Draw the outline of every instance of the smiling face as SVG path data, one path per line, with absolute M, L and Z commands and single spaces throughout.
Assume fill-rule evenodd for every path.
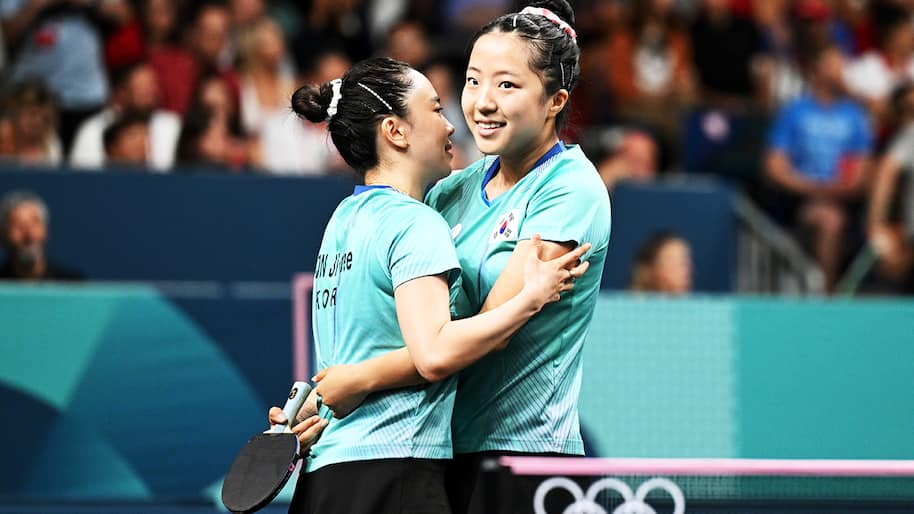
M 563 91 L 551 96 L 546 95 L 542 78 L 529 67 L 530 53 L 527 41 L 513 34 L 494 32 L 483 35 L 476 41 L 469 60 L 461 102 L 466 121 L 479 149 L 485 154 L 500 155 L 504 158 L 514 159 L 534 153 L 538 157 L 543 147 L 548 148 L 556 137 L 555 116 L 561 108 L 556 109 L 556 100 L 563 107 L 568 93 Z
M 407 100 L 408 115 L 406 119 L 409 126 L 409 152 L 421 165 L 421 169 L 427 170 L 430 179 L 435 180 L 448 175 L 451 171 L 452 147 L 449 137 L 454 131 L 454 126 L 444 117 L 439 96 L 429 80 L 423 74 L 411 69 L 410 78 L 413 88 Z

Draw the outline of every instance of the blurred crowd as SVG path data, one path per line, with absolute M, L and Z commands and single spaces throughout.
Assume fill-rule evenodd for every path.
M 912 248 L 906 172 L 914 162 L 914 0 L 582 0 L 574 3 L 581 55 L 581 84 L 573 95 L 571 122 L 562 137 L 582 144 L 611 190 L 620 182 L 649 182 L 669 174 L 714 173 L 735 181 L 805 245 L 822 267 L 832 289 L 855 251 L 869 243 L 882 255 L 878 271 L 886 291 L 911 291 Z M 288 175 L 328 174 L 346 170 L 323 127 L 303 123 L 288 109 L 290 95 L 299 84 L 339 78 L 352 62 L 379 53 L 406 61 L 426 73 L 441 94 L 447 116 L 456 124 L 457 168 L 479 157 L 458 106 L 467 44 L 473 32 L 495 16 L 518 8 L 507 0 L 0 0 L 2 39 L 0 93 L 0 159 L 21 166 L 60 166 L 75 170 L 210 171 Z

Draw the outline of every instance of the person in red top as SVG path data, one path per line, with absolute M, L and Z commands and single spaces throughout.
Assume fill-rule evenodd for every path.
M 172 0 L 147 0 L 148 9 L 145 24 L 149 39 L 149 61 L 156 70 L 162 90 L 162 107 L 183 115 L 188 111 L 199 76 L 214 73 L 220 75 L 230 88 L 234 102 L 238 102 L 240 87 L 238 75 L 231 62 L 228 50 L 231 19 L 228 11 L 224 6 L 214 3 L 204 4 L 198 8 L 194 22 L 188 33 L 189 49 L 173 43 L 168 28 L 169 16 L 176 16 L 176 8 Z

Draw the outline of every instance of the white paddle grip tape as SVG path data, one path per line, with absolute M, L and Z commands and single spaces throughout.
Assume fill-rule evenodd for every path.
M 297 415 L 311 391 L 311 386 L 307 382 L 301 381 L 295 381 L 291 389 L 289 396 L 283 408 L 283 412 L 287 420 L 287 424 L 277 425 L 273 426 L 270 431 L 274 433 L 281 433 L 286 431 L 290 431 L 290 427 L 294 425 L 296 420 Z

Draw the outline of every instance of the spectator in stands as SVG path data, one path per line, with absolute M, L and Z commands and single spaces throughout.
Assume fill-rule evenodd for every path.
M 451 24 L 451 29 L 460 32 L 467 32 L 472 33 L 485 24 L 501 15 L 511 11 L 512 5 L 511 0 L 445 0 L 443 9 L 445 17 Z
M 586 52 L 590 41 L 598 40 L 604 35 L 615 31 L 626 22 L 631 6 L 631 2 L 611 0 L 580 0 L 575 3 L 575 9 L 581 14 L 576 19 L 575 26 L 579 40 L 582 44 L 582 52 Z
M 68 150 L 74 133 L 81 121 L 101 109 L 107 100 L 109 92 L 103 58 L 102 37 L 93 20 L 105 17 L 113 2 L 92 2 L 77 0 L 1 0 L 0 5 L 0 22 L 7 47 L 10 51 L 11 77 L 15 83 L 35 77 L 45 80 L 56 98 L 60 112 L 58 128 L 63 151 Z
M 8 107 L 4 104 L 0 106 L 0 162 L 15 162 L 16 158 L 16 142 L 15 125 Z
M 692 98 L 694 89 L 690 47 L 687 35 L 682 29 L 674 11 L 672 0 L 647 0 L 634 4 L 634 14 L 629 26 L 612 34 L 602 52 L 600 64 L 614 101 L 617 114 L 626 121 L 644 124 L 661 131 L 665 140 L 672 142 L 677 139 L 680 114 Z
M 156 73 L 161 90 L 161 108 L 181 114 L 185 112 L 191 100 L 194 85 L 187 82 L 196 75 L 196 67 L 192 54 L 180 44 L 183 28 L 180 21 L 183 17 L 177 0 L 143 0 L 142 20 L 148 59 Z
M 758 64 L 763 48 L 763 37 L 753 20 L 734 12 L 731 0 L 704 0 L 699 15 L 690 28 L 690 39 L 694 64 L 703 102 L 714 106 L 744 109 L 764 91 L 759 87 Z
M 873 49 L 851 63 L 846 69 L 845 78 L 849 91 L 863 101 L 874 115 L 877 120 L 882 121 L 886 120 L 889 114 L 887 109 L 891 92 L 900 83 L 914 78 L 914 23 L 909 12 L 900 9 L 892 16 L 888 17 L 880 31 L 880 41 L 877 49 Z
M 242 33 L 239 41 L 240 73 L 241 88 L 240 107 L 242 126 L 247 135 L 254 137 L 259 136 L 267 119 L 277 116 L 287 119 L 295 115 L 288 109 L 288 101 L 295 89 L 294 75 L 289 67 L 284 39 L 280 28 L 271 18 L 263 17 Z
M 231 26 L 231 18 L 228 10 L 222 3 L 208 2 L 196 6 L 196 12 L 193 18 L 194 22 L 187 31 L 188 48 L 171 44 L 165 39 L 150 47 L 150 62 L 156 71 L 163 93 L 164 107 L 183 115 L 189 109 L 199 77 L 213 73 L 219 74 L 227 82 L 236 103 L 240 94 L 239 79 L 234 67 L 229 37 Z M 160 12 L 152 20 L 147 13 L 146 27 L 162 37 L 179 28 L 168 28 L 169 13 L 175 13 L 175 4 L 155 5 Z M 150 0 L 150 8 L 154 2 L 163 0 Z
M 40 80 L 28 80 L 15 86 L 8 99 L 15 147 L 15 160 L 22 164 L 44 166 L 58 166 L 62 160 L 61 144 L 56 131 L 58 115 L 57 107 L 53 95 Z
M 147 49 L 151 51 L 164 47 L 172 46 L 178 43 L 180 32 L 179 18 L 181 14 L 175 0 L 145 0 L 141 3 L 142 21 L 142 26 Z
M 143 36 L 142 21 L 136 11 L 136 3 L 132 0 L 105 0 L 108 17 L 103 31 L 104 39 L 104 55 L 106 67 L 109 72 L 115 72 L 143 61 L 146 57 L 145 41 Z
M 231 16 L 233 27 L 237 30 L 244 31 L 252 28 L 266 16 L 266 6 L 264 0 L 229 0 L 229 9 Z
M 876 5 L 872 2 L 862 2 L 855 0 L 837 0 L 832 2 L 836 18 L 838 18 L 849 33 L 851 45 L 850 51 L 845 54 L 856 55 L 864 53 L 875 46 L 875 29 L 872 23 L 872 8 Z
M 638 292 L 651 292 L 675 295 L 683 295 L 691 292 L 693 271 L 690 246 L 688 242 L 682 237 L 673 232 L 661 231 L 650 236 L 637 250 L 632 268 L 630 290 Z
M 804 45 L 816 45 L 830 42 L 838 46 L 846 57 L 850 58 L 857 53 L 857 45 L 852 28 L 835 11 L 836 2 L 832 0 L 795 0 L 791 2 L 798 29 L 798 37 L 802 40 Z M 842 9 L 843 13 L 848 13 L 848 9 Z
M 47 257 L 46 246 L 48 237 L 49 211 L 42 199 L 32 193 L 24 192 L 12 192 L 5 195 L 0 202 L 0 225 L 2 229 L 0 239 L 7 258 L 0 268 L 0 280 L 78 280 L 83 278 L 81 273 L 62 267 Z
M 130 167 L 145 168 L 147 164 L 147 150 L 150 128 L 150 121 L 148 117 L 140 113 L 128 112 L 117 117 L 104 131 L 103 136 L 106 162 L 117 167 Z
M 370 25 L 365 7 L 366 2 L 362 0 L 310 0 L 302 11 L 303 15 L 300 28 L 292 44 L 293 54 L 305 59 L 314 52 L 322 53 L 330 49 L 341 49 L 348 59 L 359 60 L 372 56 L 375 49 L 370 36 Z
M 190 46 L 195 59 L 196 70 L 192 83 L 195 87 L 197 77 L 209 73 L 216 73 L 222 76 L 231 89 L 237 100 L 240 94 L 240 83 L 237 71 L 234 66 L 234 57 L 230 44 L 229 36 L 232 29 L 230 13 L 224 4 L 216 2 L 206 3 L 199 7 L 192 33 L 190 37 Z
M 280 175 L 321 175 L 334 171 L 349 170 L 332 143 L 325 124 L 310 123 L 295 116 L 275 116 L 268 119 L 265 124 L 257 146 L 256 162 L 269 173 Z M 338 50 L 323 50 L 310 56 L 311 60 L 306 62 L 303 79 L 304 83 L 324 83 L 342 76 L 351 66 L 350 61 Z
M 808 81 L 809 94 L 785 105 L 777 115 L 769 135 L 769 147 L 765 160 L 766 175 L 776 193 L 772 207 L 782 222 L 811 233 L 812 252 L 824 271 L 829 291 L 834 286 L 843 254 L 842 237 L 848 224 L 849 203 L 858 197 L 864 186 L 864 174 L 873 139 L 868 117 L 860 104 L 843 96 L 843 53 L 835 44 L 826 44 L 810 49 Z
M 614 127 L 603 130 L 594 130 L 587 145 L 587 152 L 595 164 L 606 186 L 610 191 L 618 182 L 650 182 L 655 178 L 659 170 L 659 148 L 653 137 L 646 131 L 635 128 Z
M 405 20 L 394 25 L 388 34 L 385 55 L 411 65 L 414 69 L 421 69 L 427 65 L 431 54 L 430 44 L 427 33 L 422 25 L 414 21 Z
M 85 121 L 77 133 L 69 159 L 71 165 L 78 168 L 101 169 L 106 163 L 103 136 L 104 130 L 119 117 L 137 115 L 148 120 L 148 159 L 147 164 L 150 169 L 161 172 L 168 172 L 173 165 L 176 146 L 181 124 L 181 120 L 175 113 L 159 109 L 161 94 L 157 78 L 153 67 L 144 62 L 126 68 L 116 75 L 110 106 Z
M 766 112 L 770 112 L 786 102 L 794 99 L 802 93 L 805 85 L 798 57 L 799 40 L 791 14 L 790 0 L 771 0 L 762 2 L 753 2 L 753 14 L 755 23 L 761 35 L 763 47 L 761 53 L 757 54 L 753 68 L 758 80 L 758 106 Z
M 244 171 L 250 163 L 250 149 L 247 141 L 234 137 L 224 116 L 203 107 L 198 107 L 189 111 L 184 120 L 176 154 L 176 165 L 185 167 L 200 168 L 237 173 Z M 181 171 L 190 171 L 183 168 Z
M 214 73 L 209 73 L 199 79 L 190 104 L 190 110 L 194 111 L 202 108 L 208 110 L 225 119 L 229 130 L 229 134 L 238 138 L 244 137 L 239 114 L 239 106 L 234 100 L 230 87 L 222 76 Z
M 914 274 L 911 269 L 914 264 L 914 82 L 909 81 L 899 86 L 892 94 L 891 111 L 897 118 L 898 131 L 888 145 L 888 149 L 876 163 L 868 210 L 868 233 L 870 241 L 880 253 L 880 263 L 879 270 L 884 277 L 898 285 L 898 289 L 914 295 Z
M 590 125 L 609 124 L 618 122 L 612 95 L 611 81 L 607 76 L 606 67 L 609 42 L 613 34 L 628 28 L 630 6 L 628 2 L 597 0 L 586 0 L 575 4 L 575 9 L 583 13 L 576 17 L 576 28 L 581 54 L 580 59 L 581 79 L 576 87 L 576 96 L 572 107 L 577 127 L 585 129 L 581 132 L 585 135 Z

